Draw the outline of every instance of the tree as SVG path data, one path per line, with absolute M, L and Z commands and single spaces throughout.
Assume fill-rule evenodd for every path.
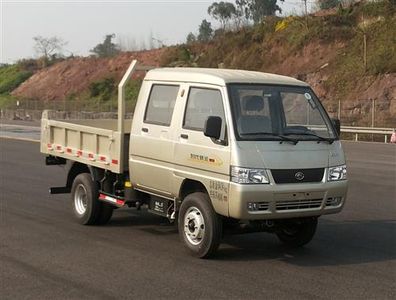
M 249 22 L 250 16 L 250 12 L 248 4 L 249 4 L 249 0 L 236 0 L 236 11 L 235 16 L 236 26 L 238 29 L 241 25 L 245 25 Z
M 209 22 L 205 19 L 205 21 L 204 19 L 199 27 L 198 41 L 205 42 L 209 41 L 212 37 L 213 33 L 213 30 L 211 26 L 211 23 Z
M 196 36 L 191 32 L 187 35 L 186 39 L 186 43 L 189 44 L 194 43 L 196 40 Z
M 254 23 L 258 23 L 262 21 L 266 16 L 274 16 L 277 12 L 282 13 L 282 12 L 281 8 L 277 5 L 277 0 L 249 0 L 248 6 L 251 18 L 253 19 Z M 279 0 L 282 2 L 285 0 Z
M 236 15 L 236 9 L 233 3 L 220 1 L 222 2 L 215 2 L 211 5 L 208 8 L 208 14 L 212 16 L 214 19 L 218 20 L 221 24 L 222 29 L 225 29 L 228 22 L 230 20 Z
M 106 35 L 104 40 L 103 43 L 101 43 L 97 45 L 91 50 L 89 51 L 100 57 L 111 57 L 119 53 L 119 49 L 118 45 L 114 44 L 112 41 L 113 38 L 115 38 L 115 34 L 110 34 Z
M 53 37 L 47 38 L 40 36 L 34 36 L 33 39 L 35 43 L 34 48 L 37 53 L 40 57 L 43 57 L 48 60 L 52 58 L 61 52 L 63 47 L 68 43 L 66 41 L 65 43 L 62 39 L 55 36 Z

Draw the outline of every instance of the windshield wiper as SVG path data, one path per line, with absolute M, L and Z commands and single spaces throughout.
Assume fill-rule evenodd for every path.
M 249 135 L 255 136 L 260 135 L 267 135 L 281 138 L 281 141 L 279 142 L 283 143 L 284 141 L 289 142 L 295 145 L 300 141 L 284 136 L 286 135 L 280 135 L 275 133 L 267 132 L 254 132 L 252 133 L 241 133 L 239 134 L 244 136 Z
M 316 134 L 307 132 L 303 132 L 305 133 L 288 133 L 284 135 L 296 135 L 311 136 L 316 137 L 318 140 L 318 142 L 322 141 L 327 142 L 330 144 L 333 144 L 335 140 L 330 138 L 325 138 Z

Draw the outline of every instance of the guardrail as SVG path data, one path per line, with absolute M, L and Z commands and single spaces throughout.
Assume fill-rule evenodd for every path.
M 360 127 L 342 126 L 341 128 L 341 132 L 344 133 L 351 133 L 355 135 L 355 141 L 359 141 L 359 134 L 369 134 L 384 135 L 385 137 L 384 139 L 385 143 L 388 143 L 388 137 L 393 134 L 394 130 L 395 129 L 389 128 L 384 128 L 364 127 Z

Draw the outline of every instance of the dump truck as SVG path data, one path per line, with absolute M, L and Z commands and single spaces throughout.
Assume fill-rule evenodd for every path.
M 138 65 L 134 60 L 118 85 L 118 120 L 54 120 L 49 112 L 44 110 L 41 125 L 41 152 L 46 154 L 46 165 L 67 165 L 67 177 L 63 186 L 49 188 L 52 194 L 70 193 L 73 213 L 77 221 L 84 225 L 102 225 L 108 223 L 115 209 L 126 207 L 143 209 L 166 218 L 177 226 L 182 243 L 191 254 L 201 259 L 216 254 L 224 233 L 268 232 L 276 234 L 280 241 L 291 247 L 300 247 L 310 242 L 314 236 L 320 215 L 339 213 L 345 204 L 348 184 L 346 162 L 340 139 L 340 122 L 330 118 L 312 88 L 306 83 L 290 77 L 264 73 L 240 70 L 192 68 L 158 68 L 147 72 L 141 86 L 132 120 L 125 120 L 125 85 Z

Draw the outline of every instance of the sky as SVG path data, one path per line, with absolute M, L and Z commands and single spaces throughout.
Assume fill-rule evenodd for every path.
M 33 37 L 38 36 L 49 37 L 56 36 L 68 43 L 64 47 L 63 55 L 87 56 L 93 47 L 104 40 L 106 34 L 116 34 L 115 42 L 130 48 L 148 47 L 152 36 L 166 45 L 170 45 L 184 42 L 188 33 L 192 32 L 197 33 L 199 25 L 203 19 L 208 19 L 216 27 L 217 23 L 208 16 L 207 8 L 215 0 L 158 0 L 152 1 L 116 0 L 112 1 L 92 0 L 79 1 L 75 0 L 64 1 L 58 0 L 0 0 L 0 21 L 1 25 L 0 36 L 1 45 L 0 50 L 0 63 L 12 63 L 22 58 L 36 57 Z M 302 5 L 300 0 L 286 1 L 282 6 L 286 12 L 301 11 Z

